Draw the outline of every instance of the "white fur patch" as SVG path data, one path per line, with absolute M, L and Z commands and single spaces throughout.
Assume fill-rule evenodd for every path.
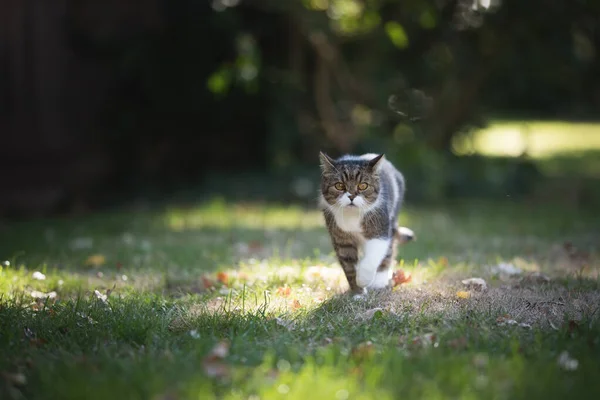
M 367 287 L 373 283 L 376 278 L 377 269 L 385 257 L 387 253 L 390 243 L 389 239 L 372 239 L 366 241 L 364 245 L 364 255 L 357 265 L 356 270 L 356 279 L 358 287 Z
M 377 289 L 381 289 L 387 287 L 390 282 L 391 278 L 392 278 L 393 272 L 391 268 L 389 268 L 389 269 L 385 271 L 377 272 L 375 278 L 372 283 L 368 286 L 368 288 Z
M 334 210 L 334 215 L 336 222 L 340 229 L 346 232 L 357 233 L 362 233 L 361 216 L 360 210 L 356 207 L 343 207 L 338 209 Z

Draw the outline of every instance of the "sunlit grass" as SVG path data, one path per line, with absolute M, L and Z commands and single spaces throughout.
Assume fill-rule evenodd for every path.
M 566 153 L 600 150 L 600 123 L 581 123 L 558 121 L 494 121 L 486 128 L 472 133 L 471 138 L 459 137 L 455 140 L 454 149 L 457 154 L 477 153 L 490 156 L 519 156 L 525 153 L 534 158 L 546 158 Z
M 239 205 L 217 201 L 197 206 L 160 211 L 113 214 L 59 221 L 35 221 L 7 226 L 0 236 L 0 297 L 0 398 L 173 399 L 301 399 L 310 398 L 355 399 L 418 398 L 546 398 L 570 396 L 590 398 L 600 395 L 600 385 L 589 378 L 599 375 L 600 327 L 596 310 L 600 297 L 598 216 L 581 211 L 506 204 L 465 204 L 433 208 L 410 207 L 401 215 L 401 223 L 416 230 L 418 240 L 401 247 L 398 266 L 413 279 L 387 292 L 373 294 L 358 302 L 343 294 L 348 286 L 336 259 L 318 211 L 281 205 Z M 472 277 L 485 278 L 489 287 L 485 292 L 465 287 L 461 280 Z M 496 273 L 492 268 L 503 261 L 522 271 L 513 277 Z M 579 363 L 575 370 L 567 370 L 556 361 L 564 350 Z M 529 327 L 499 325 L 498 319 L 508 317 Z

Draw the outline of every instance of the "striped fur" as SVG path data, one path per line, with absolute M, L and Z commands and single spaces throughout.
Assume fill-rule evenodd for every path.
M 412 239 L 412 231 L 406 228 L 398 228 L 397 217 L 404 197 L 405 185 L 403 176 L 383 155 L 367 154 L 359 156 L 347 155 L 335 160 L 321 152 L 320 156 L 322 175 L 319 201 L 336 255 L 344 271 L 352 292 L 363 292 L 368 288 L 378 289 L 388 285 L 395 257 L 396 245 Z

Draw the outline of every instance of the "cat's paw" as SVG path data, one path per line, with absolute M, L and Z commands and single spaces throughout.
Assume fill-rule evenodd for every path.
M 358 269 L 356 276 L 356 282 L 359 287 L 364 288 L 365 288 L 372 284 L 376 277 L 376 272 L 367 271 Z
M 387 270 L 385 271 L 377 272 L 374 279 L 368 287 L 370 288 L 368 289 L 385 289 L 391 287 L 391 279 L 392 277 L 391 270 Z
M 366 294 L 354 294 L 352 297 L 353 300 L 356 301 L 364 301 L 366 298 Z
M 353 300 L 358 301 L 364 300 L 366 298 L 367 292 L 367 288 L 356 287 L 355 288 L 350 290 L 349 293 Z

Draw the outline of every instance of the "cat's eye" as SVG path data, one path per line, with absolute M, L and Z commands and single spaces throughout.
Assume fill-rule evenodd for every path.
M 368 188 L 368 184 L 363 182 L 358 185 L 358 189 L 362 191 L 366 190 Z
M 339 182 L 334 185 L 337 190 L 341 191 L 345 190 L 345 185 L 343 183 Z

